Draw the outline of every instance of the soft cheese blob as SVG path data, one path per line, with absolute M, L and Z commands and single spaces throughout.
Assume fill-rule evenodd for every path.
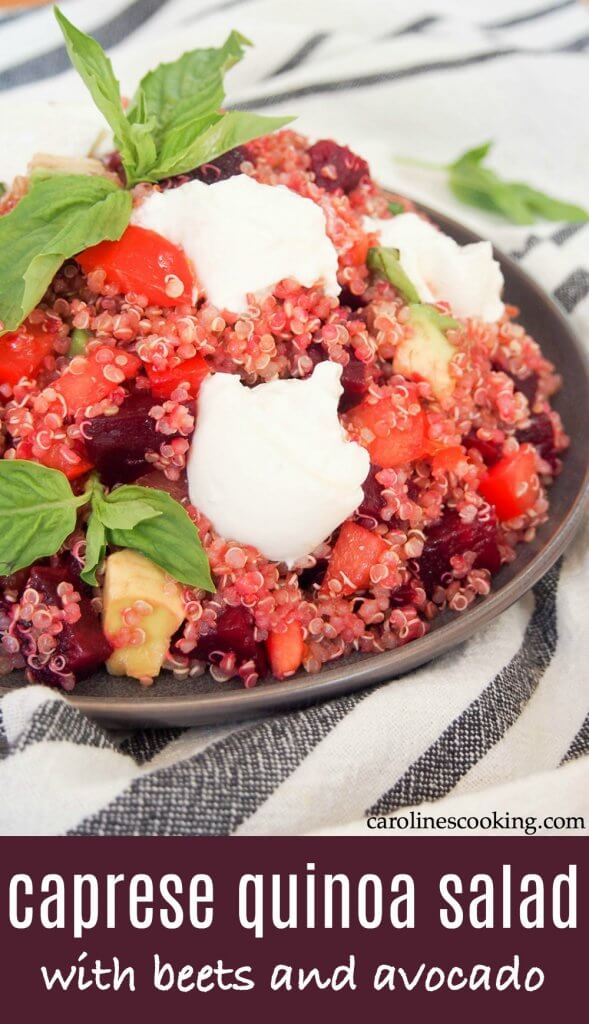
M 415 213 L 404 213 L 389 219 L 364 218 L 365 230 L 379 233 L 381 246 L 399 249 L 401 266 L 415 287 L 422 302 L 447 301 L 456 316 L 479 318 L 487 322 L 495 322 L 503 315 L 504 306 L 501 297 L 503 278 L 499 265 L 494 259 L 490 242 L 484 241 L 461 246 Z
M 187 470 L 190 501 L 208 517 L 219 535 L 254 546 L 270 560 L 287 562 L 290 566 L 313 550 L 358 507 L 363 497 L 362 484 L 370 470 L 367 450 L 348 439 L 336 413 L 341 392 L 341 366 L 328 361 L 318 364 L 308 380 L 293 379 L 272 381 L 250 389 L 244 386 L 237 375 L 217 373 L 204 380 L 199 393 L 197 422 L 189 454 Z
M 152 193 L 131 217 L 134 223 L 157 232 L 182 248 L 193 264 L 198 280 L 210 302 L 221 309 L 242 313 L 248 308 L 247 293 L 264 298 L 281 279 L 292 278 L 307 288 L 320 282 L 328 295 L 337 296 L 340 290 L 337 280 L 337 253 L 327 234 L 325 215 L 318 205 L 283 186 L 264 185 L 243 174 L 210 185 L 194 180 L 175 189 Z

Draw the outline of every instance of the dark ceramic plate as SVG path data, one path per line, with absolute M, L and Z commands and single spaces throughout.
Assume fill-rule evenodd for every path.
M 462 615 L 448 613 L 437 619 L 430 634 L 397 650 L 379 655 L 354 655 L 313 677 L 301 672 L 286 683 L 267 681 L 248 691 L 236 683 L 216 683 L 208 674 L 196 679 L 179 681 L 166 672 L 149 690 L 130 680 L 111 677 L 104 671 L 78 684 L 70 700 L 80 710 L 110 726 L 186 726 L 248 717 L 343 694 L 400 675 L 444 653 L 466 639 L 521 597 L 551 566 L 567 546 L 583 517 L 589 491 L 589 370 L 581 344 L 558 307 L 511 259 L 496 251 L 505 279 L 504 298 L 521 309 L 520 319 L 563 376 L 563 388 L 554 401 L 572 441 L 561 473 L 550 493 L 550 519 L 540 529 L 534 542 L 520 548 L 516 562 L 504 567 L 495 578 L 491 594 Z M 434 221 L 461 244 L 480 240 L 479 236 L 450 219 L 424 208 Z M 0 694 L 24 683 L 15 672 L 0 688 Z

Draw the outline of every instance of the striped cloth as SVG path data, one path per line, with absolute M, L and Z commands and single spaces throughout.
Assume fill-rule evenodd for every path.
M 4 834 L 138 835 L 255 834 L 368 834 L 366 816 L 410 817 L 410 809 L 443 815 L 522 815 L 541 823 L 546 816 L 583 816 L 589 832 L 589 634 L 585 619 L 589 537 L 585 530 L 554 569 L 526 597 L 457 651 L 401 679 L 307 709 L 247 723 L 195 729 L 109 734 L 72 709 L 59 694 L 36 686 L 7 695 L 1 703 L 0 756 L 0 831 Z M 126 93 L 146 68 L 187 48 L 218 43 L 231 26 L 256 41 L 256 49 L 230 76 L 232 104 L 300 114 L 300 129 L 316 136 L 330 134 L 368 156 L 376 178 L 461 219 L 508 250 L 560 301 L 581 333 L 589 333 L 589 227 L 540 224 L 532 230 L 512 228 L 452 200 L 441 180 L 394 164 L 395 152 L 442 162 L 488 137 L 498 140 L 493 164 L 502 172 L 589 206 L 589 121 L 582 113 L 589 86 L 589 11 L 584 5 L 568 0 L 445 1 L 355 0 L 157 0 L 79 0 L 62 5 L 67 15 L 110 47 Z M 0 21 L 0 88 L 28 96 L 83 98 L 48 9 L 6 14 Z M 499 817 L 497 832 L 510 823 Z

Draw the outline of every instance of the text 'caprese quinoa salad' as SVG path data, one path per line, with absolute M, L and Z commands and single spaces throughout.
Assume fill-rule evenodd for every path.
M 312 142 L 284 126 L 291 120 L 223 109 L 223 75 L 243 54 L 248 41 L 234 31 L 220 48 L 192 51 L 146 75 L 132 100 L 123 102 L 110 63 L 99 46 L 56 12 L 70 56 L 111 130 L 109 145 L 73 154 L 36 154 L 0 199 L 0 415 L 0 663 L 2 671 L 25 670 L 29 679 L 66 688 L 101 668 L 150 684 L 163 669 L 185 678 L 209 670 L 216 680 L 239 679 L 249 688 L 265 677 L 288 678 L 301 669 L 311 673 L 351 652 L 386 652 L 424 635 L 442 608 L 462 611 L 490 590 L 492 577 L 548 516 L 547 492 L 568 442 L 558 415 L 549 405 L 560 379 L 502 297 L 502 275 L 488 242 L 459 246 L 401 197 L 392 201 L 373 182 L 365 160 L 328 138 Z

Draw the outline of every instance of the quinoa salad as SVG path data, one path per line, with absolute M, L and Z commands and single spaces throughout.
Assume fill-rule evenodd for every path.
M 494 576 L 549 517 L 549 493 L 569 440 L 551 403 L 560 378 L 502 296 L 502 274 L 487 241 L 460 247 L 402 197 L 383 193 L 364 158 L 332 139 L 310 140 L 286 125 L 291 120 L 223 110 L 223 75 L 244 53 L 249 42 L 234 31 L 219 49 L 195 50 L 145 76 L 134 98 L 122 101 L 110 63 L 99 46 L 56 12 L 70 56 L 111 129 L 78 152 L 35 153 L 0 198 L 0 671 L 68 689 L 102 668 L 149 686 L 163 670 L 182 678 L 204 674 L 252 687 L 262 680 L 313 672 L 353 652 L 381 654 L 424 636 L 443 609 L 462 612 L 490 592 Z

